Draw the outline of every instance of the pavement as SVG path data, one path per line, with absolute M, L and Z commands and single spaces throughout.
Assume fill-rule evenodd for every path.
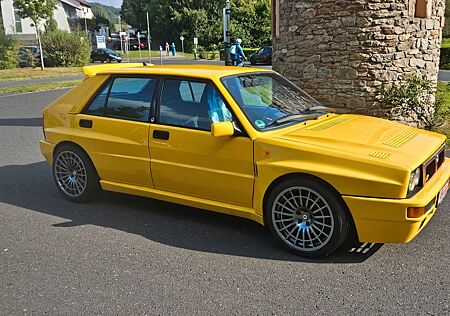
M 449 197 L 445 201 L 429 224 L 418 237 L 408 244 L 375 245 L 368 253 L 348 253 L 345 248 L 331 257 L 315 260 L 299 258 L 285 251 L 271 238 L 264 227 L 247 220 L 154 200 L 112 193 L 102 193 L 95 202 L 81 204 L 68 202 L 58 193 L 51 176 L 51 170 L 40 154 L 38 142 L 42 137 L 41 114 L 45 106 L 68 90 L 62 90 L 0 97 L 0 313 L 4 315 L 52 314 L 85 315 L 113 314 L 138 315 L 178 314 L 183 315 L 350 315 L 449 315 L 450 262 Z
M 440 70 L 439 73 L 438 80 L 441 81 L 450 82 L 450 70 Z

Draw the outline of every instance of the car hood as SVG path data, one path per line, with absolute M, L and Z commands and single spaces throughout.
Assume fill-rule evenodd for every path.
M 298 124 L 299 128 L 282 133 L 276 136 L 280 139 L 298 143 L 302 143 L 329 149 L 333 151 L 340 151 L 342 155 L 359 156 L 357 158 L 381 161 L 414 169 L 418 167 L 443 145 L 446 139 L 443 135 L 415 128 L 395 122 L 367 116 L 355 115 L 338 115 L 332 114 L 304 124 Z

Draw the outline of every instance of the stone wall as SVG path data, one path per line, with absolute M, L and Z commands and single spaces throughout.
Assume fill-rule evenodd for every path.
M 279 36 L 273 38 L 274 51 L 273 62 L 274 70 L 282 73 L 326 105 L 353 112 L 372 113 L 377 111 L 377 95 L 381 85 L 396 83 L 406 76 L 419 71 L 432 80 L 437 80 L 442 29 L 444 22 L 445 0 L 430 0 L 426 18 L 414 18 L 416 0 L 278 0 L 280 5 L 279 20 Z

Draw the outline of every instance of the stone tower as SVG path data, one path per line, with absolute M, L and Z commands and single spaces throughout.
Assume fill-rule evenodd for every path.
M 275 70 L 285 75 L 320 101 L 326 105 L 354 112 L 376 112 L 377 96 L 380 86 L 384 83 L 388 84 L 397 82 L 406 76 L 419 71 L 432 80 L 437 80 L 442 29 L 444 25 L 445 0 L 273 0 L 273 43 L 274 47 L 273 66 Z

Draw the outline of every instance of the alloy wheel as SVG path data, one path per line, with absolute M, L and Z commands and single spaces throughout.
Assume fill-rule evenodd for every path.
M 324 197 L 317 192 L 307 187 L 296 186 L 287 188 L 277 195 L 272 206 L 272 221 L 276 232 L 281 238 L 286 243 L 291 247 L 302 252 L 309 252 L 316 251 L 327 245 L 333 235 L 334 229 L 334 223 L 333 212 Z
M 84 164 L 82 160 L 79 156 L 74 153 L 70 151 L 62 151 L 56 158 L 54 164 L 54 168 L 55 176 L 58 185 L 62 191 L 66 194 L 71 197 L 78 197 L 82 195 L 85 191 L 87 186 L 87 172 Z

